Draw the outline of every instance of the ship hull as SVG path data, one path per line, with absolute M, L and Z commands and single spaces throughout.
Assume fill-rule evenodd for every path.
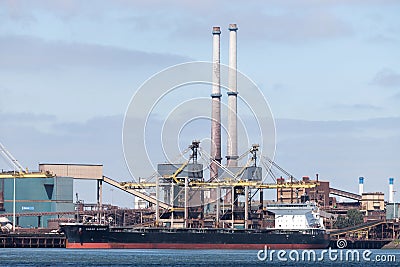
M 67 239 L 66 248 L 109 249 L 115 248 L 138 249 L 263 249 L 266 247 L 270 249 L 322 249 L 328 247 L 329 243 L 329 238 L 324 230 L 314 229 L 305 231 L 297 230 L 274 230 L 270 229 L 260 230 L 242 230 L 220 229 L 174 229 L 152 228 L 143 229 L 111 228 L 107 226 L 100 226 L 72 224 L 70 225 L 63 225 L 62 229 L 66 235 Z

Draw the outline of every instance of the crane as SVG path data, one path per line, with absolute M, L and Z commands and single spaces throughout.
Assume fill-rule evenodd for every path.
M 28 172 L 27 168 L 24 168 L 18 161 L 5 147 L 1 142 L 0 144 L 0 152 L 3 157 L 14 169 L 14 171 L 8 172 L 1 172 L 0 175 L 0 179 L 13 178 L 42 178 L 52 177 L 56 176 L 49 172 Z
M 11 163 L 13 168 L 17 170 L 21 173 L 26 173 L 26 171 L 24 168 L 18 161 L 5 147 L 1 142 L 0 145 L 0 151 L 3 157 Z

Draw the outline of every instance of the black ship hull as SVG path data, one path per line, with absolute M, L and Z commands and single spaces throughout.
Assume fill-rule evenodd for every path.
M 104 225 L 66 224 L 60 227 L 67 237 L 66 248 L 118 248 L 141 249 L 263 249 L 267 247 L 270 249 L 320 249 L 327 248 L 329 244 L 329 237 L 324 230 L 319 229 L 297 230 L 282 230 L 272 229 L 256 230 L 208 229 L 194 229 L 190 228 L 186 229 L 142 228 L 141 229 L 112 227 Z

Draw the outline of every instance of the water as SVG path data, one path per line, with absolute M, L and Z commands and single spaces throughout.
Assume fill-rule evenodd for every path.
M 400 250 L 372 250 L 371 259 L 374 260 L 377 255 L 385 257 L 391 254 L 395 256 L 396 262 L 366 262 L 361 260 L 360 262 L 330 261 L 327 257 L 322 261 L 302 261 L 296 262 L 289 259 L 287 254 L 292 251 L 286 251 L 286 257 L 289 261 L 283 262 L 275 258 L 272 262 L 268 260 L 264 261 L 260 261 L 257 256 L 258 251 L 252 250 L 115 250 L 95 250 L 47 249 L 30 249 L 20 248 L 16 249 L 0 249 L 0 266 L 209 266 L 207 267 L 215 266 L 335 266 L 339 265 L 344 266 L 400 266 Z M 321 250 L 316 250 L 317 255 L 320 255 Z M 365 250 L 359 250 L 361 254 Z

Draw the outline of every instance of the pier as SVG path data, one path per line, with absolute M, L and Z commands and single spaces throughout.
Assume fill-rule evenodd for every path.
M 44 233 L 46 234 L 38 233 L 12 233 L 8 234 L 0 234 L 0 248 L 65 248 L 65 236 L 62 234 L 54 233 Z

